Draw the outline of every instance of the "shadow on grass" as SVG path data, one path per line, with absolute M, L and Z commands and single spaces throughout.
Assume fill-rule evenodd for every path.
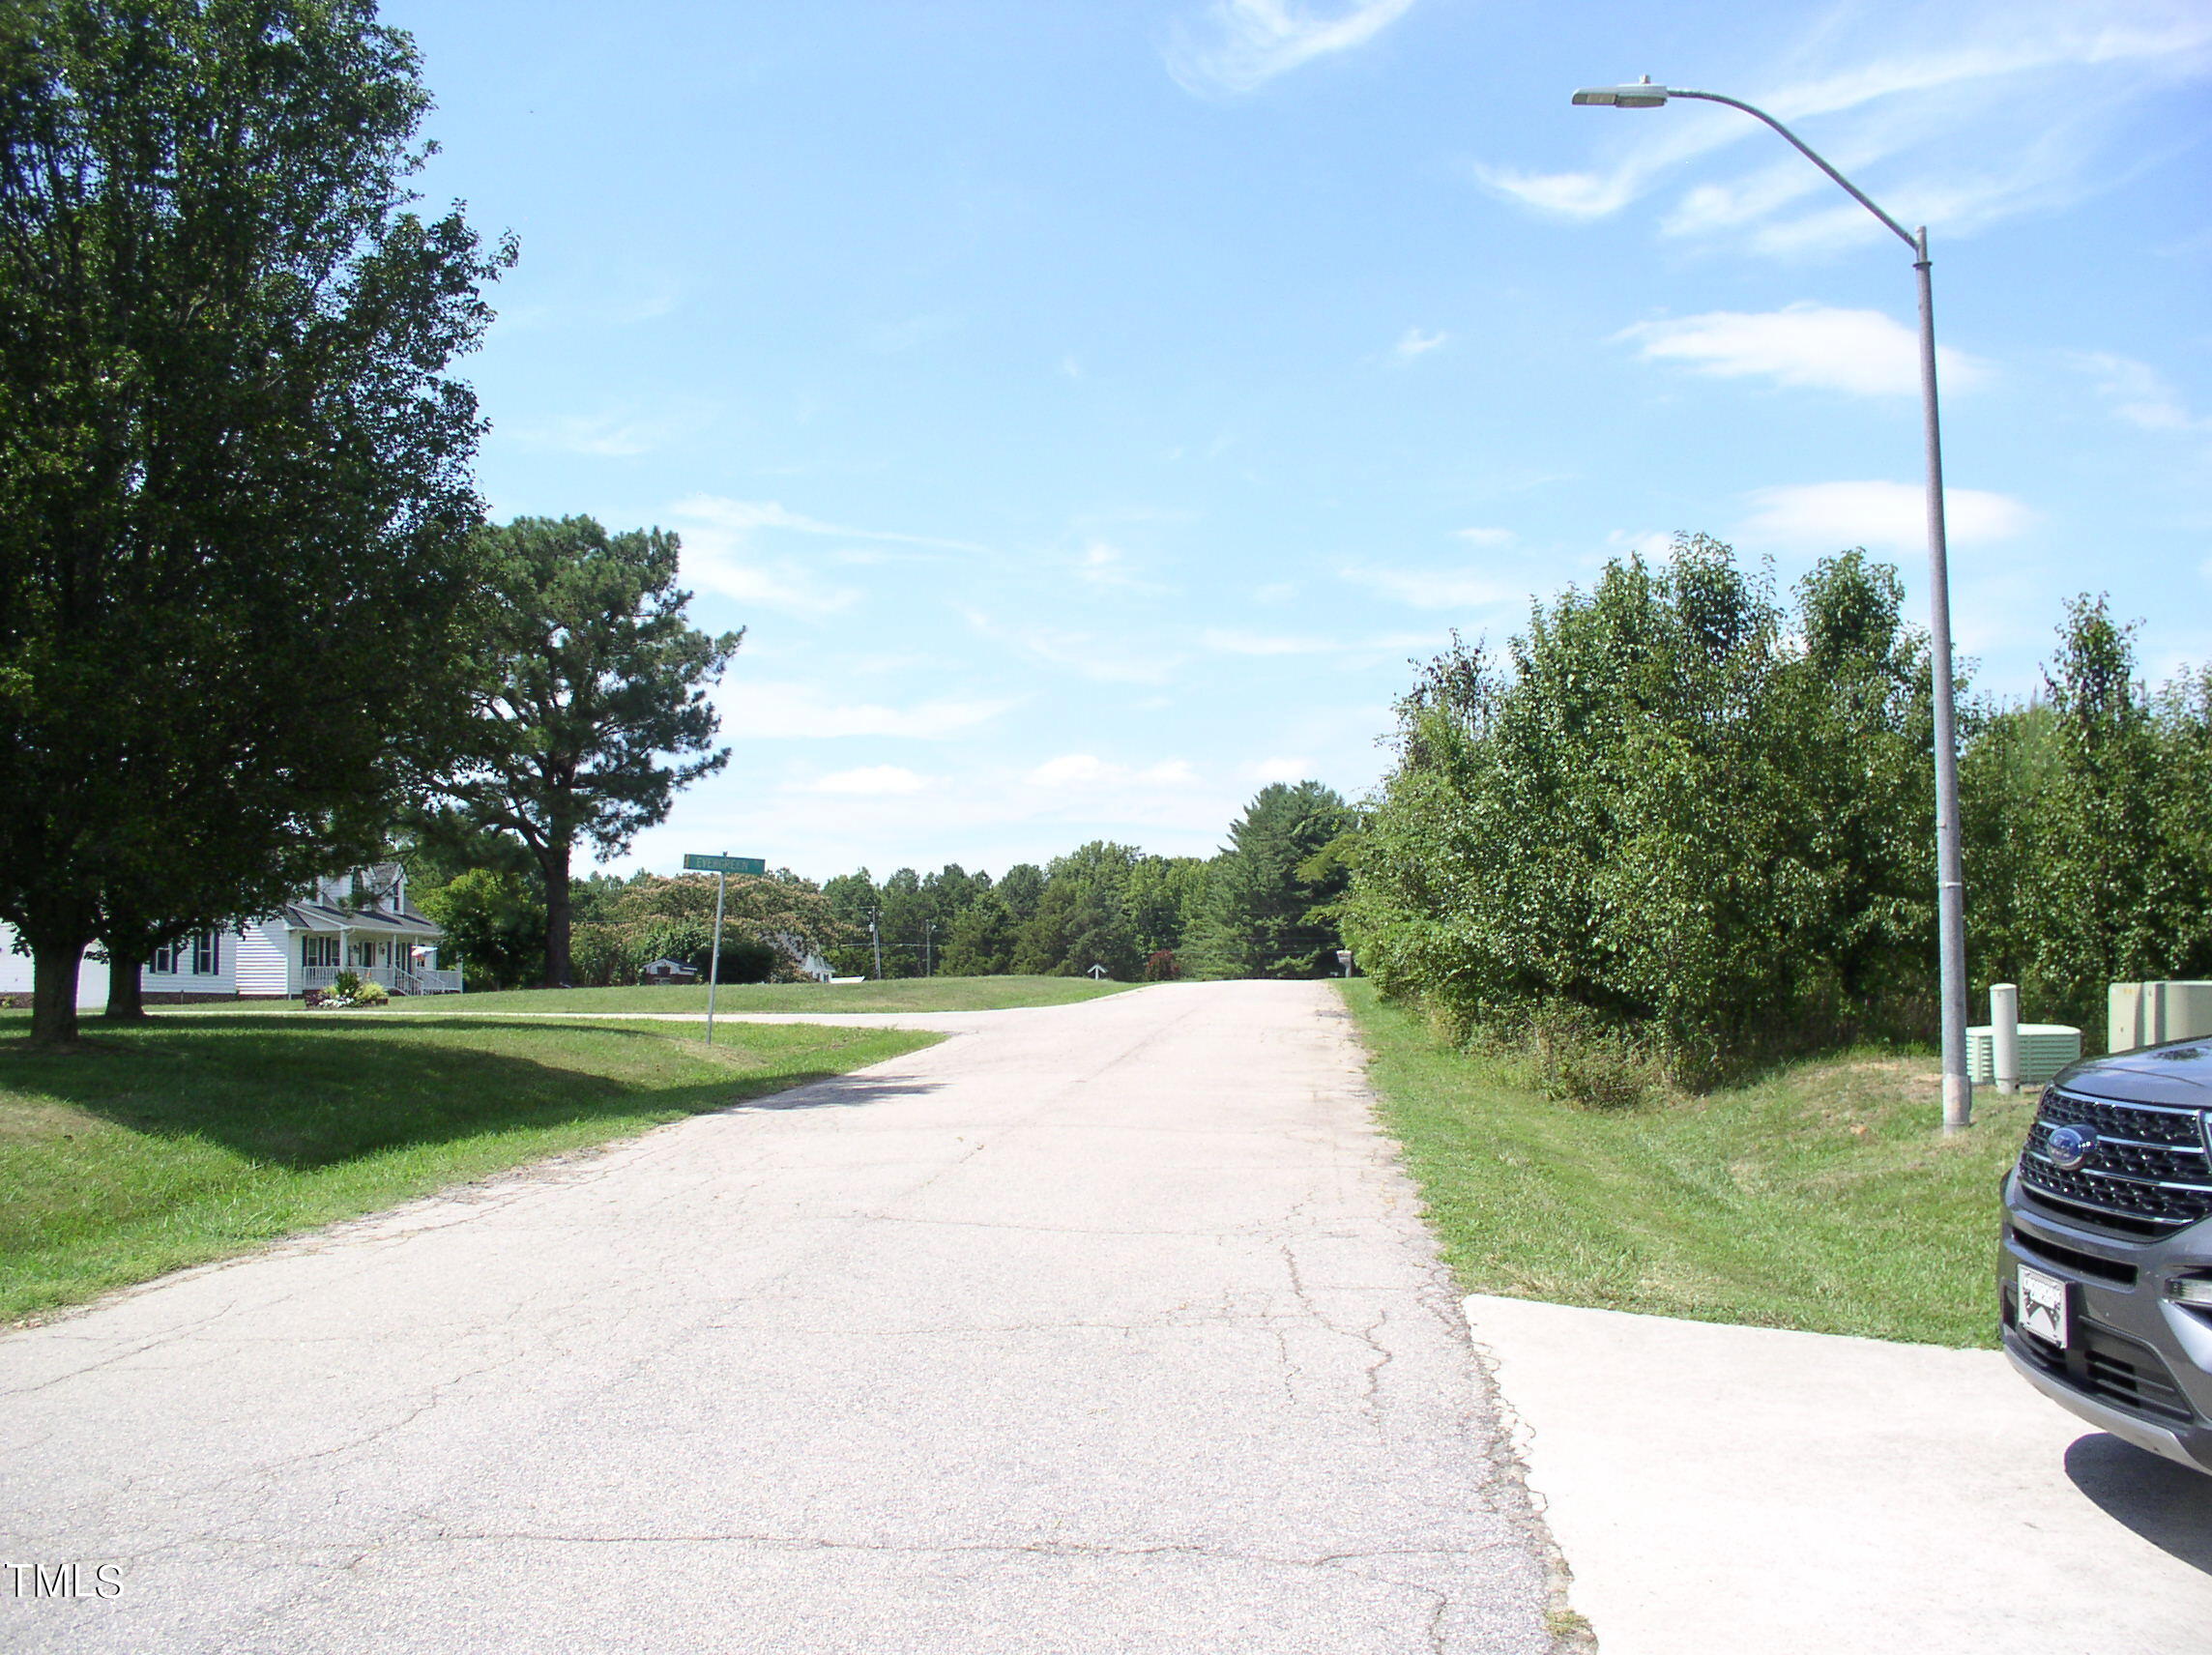
M 738 1106 L 787 1109 L 868 1107 L 926 1093 L 935 1084 L 853 1076 L 815 1046 L 786 1036 L 757 1052 L 728 1045 L 710 1052 L 649 1030 L 477 1018 L 348 1027 L 313 1018 L 169 1017 L 126 1029 L 88 1023 L 85 1048 L 68 1053 L 38 1052 L 19 1041 L 0 1041 L 0 1088 L 50 1098 L 141 1135 L 208 1141 L 262 1163 L 302 1172 L 396 1149 L 443 1144 L 490 1132 L 557 1127 L 589 1120 L 663 1121 Z M 504 1034 L 525 1038 L 533 1051 L 485 1049 Z M 821 1031 L 848 1047 L 854 1031 Z

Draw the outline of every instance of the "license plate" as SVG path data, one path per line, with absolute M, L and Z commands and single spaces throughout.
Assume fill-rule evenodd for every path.
M 2018 1318 L 2020 1328 L 2061 1350 L 2068 1345 L 2068 1298 L 2066 1281 L 2021 1264 L 2018 1270 Z

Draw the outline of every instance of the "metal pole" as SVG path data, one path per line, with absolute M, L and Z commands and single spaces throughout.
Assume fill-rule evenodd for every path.
M 1927 530 L 1930 575 L 1932 678 L 1933 682 L 1943 1111 L 1943 1131 L 1947 1136 L 1966 1129 L 1972 1120 L 1972 1089 L 1966 1052 L 1967 989 L 1965 954 L 1964 881 L 1954 697 L 1954 678 L 1947 566 L 1947 542 L 1941 457 L 1931 262 L 1924 225 L 1915 236 L 1920 325 L 1920 371 L 1924 408 Z
M 710 967 L 710 989 L 707 1011 L 706 1043 L 712 1046 L 716 991 L 726 886 L 726 873 L 717 872 L 717 897 Z
M 883 978 L 882 945 L 877 915 L 871 914 L 870 921 L 871 939 L 874 957 L 875 976 L 880 982 Z
M 1970 1126 L 1972 1090 L 1965 1051 L 1966 1005 L 1963 861 L 1958 780 L 1953 667 L 1931 270 L 1926 228 L 1909 232 L 1787 127 L 1766 112 L 1739 100 L 1704 91 L 1675 88 L 1649 88 L 1656 102 L 1678 98 L 1717 102 L 1739 110 L 1769 126 L 1912 249 L 1918 283 L 1930 575 L 1932 682 L 1934 724 L 1943 1130 L 1947 1136 Z

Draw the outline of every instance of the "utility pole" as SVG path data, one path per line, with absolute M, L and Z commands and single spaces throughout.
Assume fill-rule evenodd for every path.
M 872 911 L 869 919 L 870 932 L 873 951 L 875 979 L 883 981 L 883 961 L 879 923 L 880 913 Z
M 1911 249 L 1918 289 L 1920 379 L 1923 404 L 1925 485 L 1931 617 L 1930 631 L 1933 704 L 1943 1133 L 1950 1136 L 1970 1126 L 1972 1089 L 1966 1059 L 1966 986 L 1963 870 L 1945 511 L 1940 449 L 1931 257 L 1926 227 L 1908 231 L 1777 119 L 1749 103 L 1715 93 L 1653 85 L 1647 77 L 1636 84 L 1580 89 L 1571 98 L 1575 105 L 1643 108 L 1662 106 L 1674 98 L 1725 104 L 1761 121 L 1789 142 Z

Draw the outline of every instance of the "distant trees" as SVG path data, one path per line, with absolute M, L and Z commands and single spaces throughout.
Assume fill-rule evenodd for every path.
M 1339 939 L 1333 907 L 1349 884 L 1349 871 L 1340 860 L 1320 857 L 1353 826 L 1353 814 L 1340 796 L 1318 781 L 1271 785 L 1262 790 L 1230 829 L 1230 845 L 1212 866 L 1185 967 L 1194 975 L 1209 977 L 1317 977 L 1333 973 Z
M 2016 980 L 2033 1016 L 2098 1029 L 2105 1017 L 2107 985 L 2113 980 L 2212 976 L 2212 670 L 2186 670 L 2153 693 L 2139 680 L 2130 628 L 2115 624 L 2104 598 L 2075 600 L 2058 631 L 2058 652 L 2044 675 L 2047 700 L 1984 712 L 1961 761 L 1971 973 L 1976 981 Z
M 666 878 L 640 871 L 626 881 L 602 878 L 578 883 L 572 941 L 576 980 L 586 986 L 636 982 L 644 966 L 656 958 L 674 958 L 705 974 L 713 948 L 716 885 L 713 876 L 694 874 Z M 764 876 L 732 876 L 727 880 L 720 981 L 791 980 L 808 951 L 830 952 L 852 938 L 820 887 L 785 869 Z
M 1034 915 L 1023 925 L 1012 958 L 1016 973 L 1076 975 L 1102 965 L 1108 976 L 1122 981 L 1136 980 L 1145 958 L 1127 906 L 1132 871 L 1144 858 L 1137 848 L 1097 840 L 1049 863 L 1045 886 Z
M 874 950 L 866 930 L 872 918 L 879 927 L 885 975 L 1029 973 L 1081 975 L 1096 964 L 1120 980 L 1136 980 L 1151 954 L 1179 949 L 1206 879 L 1203 860 L 1148 856 L 1135 848 L 1099 841 L 1052 861 L 1048 868 L 1016 863 L 998 879 L 952 864 L 928 875 L 904 867 L 878 884 L 865 868 L 826 882 L 824 895 L 851 935 L 832 958 L 843 969 L 860 973 L 874 970 Z
M 445 372 L 489 321 L 479 292 L 512 256 L 507 246 L 486 252 L 457 211 L 428 222 L 408 209 L 414 133 L 427 103 L 412 44 L 362 0 L 276 9 L 192 0 L 22 0 L 0 22 L 0 911 L 36 953 L 34 1041 L 73 1041 L 77 959 L 103 930 L 118 962 L 190 922 L 251 910 L 312 864 L 369 853 L 394 798 L 444 757 L 475 570 L 468 533 L 480 515 L 468 472 L 480 426 L 472 393 Z
M 481 618 L 467 760 L 443 788 L 472 824 L 511 833 L 527 845 L 540 871 L 546 910 L 542 980 L 551 987 L 570 980 L 570 870 L 576 846 L 587 843 L 603 858 L 621 853 L 638 831 L 666 818 L 675 791 L 724 766 L 729 750 L 711 747 L 718 719 L 706 695 L 742 641 L 742 632 L 712 637 L 687 624 L 688 594 L 677 587 L 679 540 L 658 529 L 611 535 L 589 516 L 523 519 L 478 534 L 492 600 Z

